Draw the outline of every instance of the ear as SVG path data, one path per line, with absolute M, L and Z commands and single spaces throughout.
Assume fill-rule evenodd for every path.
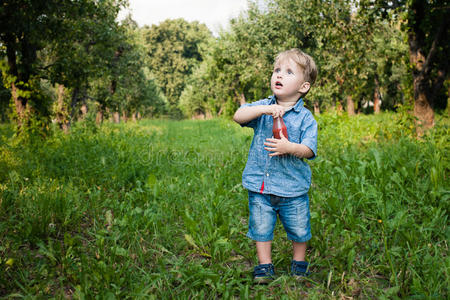
M 310 87 L 310 83 L 308 82 L 303 82 L 298 91 L 303 94 L 305 94 L 309 91 Z

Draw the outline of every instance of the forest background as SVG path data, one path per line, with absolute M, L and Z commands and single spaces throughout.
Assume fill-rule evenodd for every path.
M 449 28 L 448 23 L 449 9 L 445 1 L 384 1 L 380 0 L 356 1 L 320 1 L 284 0 L 249 1 L 248 10 L 230 21 L 230 27 L 213 36 L 206 26 L 197 22 L 188 22 L 183 19 L 167 20 L 157 25 L 140 27 L 129 17 L 118 23 L 116 14 L 128 3 L 124 0 L 55 2 L 53 1 L 3 1 L 0 11 L 2 83 L 0 93 L 1 122 L 16 121 L 19 128 L 45 131 L 51 120 L 66 130 L 75 120 L 89 116 L 99 123 L 105 118 L 112 118 L 117 122 L 140 117 L 209 118 L 219 116 L 230 117 L 240 104 L 270 96 L 269 82 L 274 56 L 282 50 L 298 47 L 315 58 L 319 68 L 319 80 L 305 101 L 307 106 L 316 112 L 333 109 L 346 111 L 349 115 L 398 109 L 400 104 L 413 111 L 422 128 L 431 128 L 434 123 L 434 112 L 446 110 L 450 85 L 448 73 Z

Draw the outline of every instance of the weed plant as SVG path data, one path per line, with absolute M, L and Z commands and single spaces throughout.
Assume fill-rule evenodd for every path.
M 444 299 L 448 297 L 449 273 L 448 243 L 450 232 L 448 224 L 449 198 L 448 122 L 444 119 L 422 139 L 414 139 L 412 125 L 397 115 L 385 113 L 377 116 L 358 116 L 351 118 L 334 114 L 319 116 L 319 156 L 312 161 L 313 183 L 310 192 L 313 237 L 309 244 L 308 253 L 312 274 L 305 282 L 296 282 L 288 274 L 292 251 L 281 225 L 277 225 L 273 250 L 277 279 L 267 286 L 252 285 L 251 272 L 257 260 L 253 242 L 246 238 L 248 211 L 247 194 L 241 185 L 241 178 L 253 132 L 226 120 L 194 121 L 147 120 L 119 125 L 107 123 L 98 128 L 88 123 L 76 123 L 68 136 L 58 131 L 41 143 L 18 144 L 9 126 L 0 126 L 0 298 L 148 299 L 228 298 L 323 299 L 393 299 L 397 298 Z

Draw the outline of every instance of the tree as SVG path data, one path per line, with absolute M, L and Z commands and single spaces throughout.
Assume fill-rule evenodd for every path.
M 186 80 L 192 73 L 194 69 L 203 59 L 202 47 L 212 36 L 206 25 L 195 22 L 188 22 L 183 19 L 178 19 L 174 20 L 167 20 L 157 25 L 153 25 L 150 27 L 144 27 L 142 30 L 147 48 L 149 69 L 153 73 L 158 84 L 165 95 L 173 111 L 176 111 L 180 96 L 186 84 Z
M 373 98 L 374 108 L 375 112 L 381 108 L 393 110 L 399 105 L 404 103 L 407 99 L 412 98 L 412 77 L 408 70 L 408 45 L 406 41 L 406 36 L 400 29 L 400 23 L 396 20 L 381 19 L 377 21 L 378 25 L 375 27 L 373 48 L 368 49 L 368 55 L 372 65 L 369 68 L 375 71 L 369 78 L 370 86 L 366 87 L 369 99 Z M 381 105 L 377 105 L 376 101 L 382 101 Z
M 113 0 L 97 3 L 91 0 L 80 7 L 82 14 L 75 19 L 65 18 L 61 23 L 68 37 L 68 42 L 61 42 L 58 38 L 49 44 L 46 50 L 47 64 L 49 72 L 49 80 L 53 83 L 63 84 L 64 88 L 69 90 L 70 97 L 66 97 L 68 114 L 67 120 L 62 121 L 70 123 L 78 113 L 79 103 L 85 104 L 90 97 L 89 93 L 93 82 L 99 78 L 103 79 L 109 77 L 115 63 L 118 47 L 125 38 L 125 35 L 116 21 L 116 17 L 122 2 Z M 100 98 L 100 108 L 103 113 L 108 104 L 101 101 L 108 99 Z
M 190 80 L 189 85 L 183 94 L 181 103 L 183 110 L 189 114 L 195 113 L 217 115 L 232 115 L 237 106 L 246 102 L 256 100 L 270 95 L 270 75 L 273 69 L 273 61 L 277 53 L 290 48 L 299 47 L 310 53 L 315 45 L 311 35 L 312 27 L 307 23 L 308 13 L 304 14 L 304 19 L 298 20 L 293 20 L 287 9 L 282 11 L 280 7 L 271 2 L 265 7 L 261 7 L 255 2 L 250 2 L 248 12 L 232 20 L 229 31 L 222 31 L 218 39 L 207 46 L 209 50 L 201 66 L 197 68 Z M 302 30 L 296 30 L 297 21 L 301 21 Z
M 416 0 L 400 0 L 392 1 L 376 0 L 374 7 L 384 18 L 397 18 L 403 21 L 403 29 L 408 36 L 409 56 L 412 71 L 414 94 L 414 114 L 418 121 L 418 135 L 423 134 L 424 130 L 428 129 L 434 126 L 434 110 L 437 108 L 445 108 L 449 97 L 448 92 L 444 87 L 444 82 L 449 80 L 449 67 L 448 54 L 450 51 L 449 31 L 450 7 L 447 0 L 424 1 Z
M 338 105 L 347 102 L 347 112 L 352 114 L 356 109 L 360 110 L 364 104 L 373 103 L 375 111 L 379 111 L 381 99 L 384 108 L 393 109 L 399 104 L 407 101 L 413 94 L 422 96 L 415 100 L 416 116 L 423 105 L 419 105 L 424 96 L 434 96 L 433 108 L 445 105 L 448 98 L 443 84 L 448 76 L 448 61 L 444 56 L 449 46 L 445 15 L 448 10 L 441 1 L 430 2 L 431 12 L 422 7 L 428 21 L 420 25 L 421 35 L 415 41 L 427 41 L 427 55 L 423 55 L 422 72 L 416 71 L 415 77 L 408 75 L 408 48 L 413 44 L 405 42 L 407 38 L 411 41 L 411 24 L 418 24 L 406 18 L 418 20 L 420 14 L 409 14 L 410 8 L 416 1 L 381 1 L 375 0 L 343 1 L 267 0 L 263 6 L 258 5 L 261 1 L 250 2 L 248 11 L 231 22 L 229 31 L 220 33 L 219 38 L 208 46 L 209 50 L 201 66 L 197 68 L 189 81 L 189 85 L 183 93 L 180 105 L 187 114 L 220 114 L 235 109 L 238 104 L 267 96 L 270 92 L 268 82 L 275 53 L 297 46 L 314 57 L 319 68 L 318 80 L 304 103 L 311 107 Z M 434 22 L 436 26 L 432 27 L 431 16 L 436 16 Z M 420 94 L 426 87 L 429 92 Z
M 148 60 L 146 57 L 146 47 L 142 35 L 139 30 L 136 23 L 129 17 L 122 21 L 121 27 L 124 33 L 124 37 L 120 44 L 115 56 L 114 63 L 112 67 L 112 82 L 115 90 L 114 101 L 118 106 L 114 109 L 121 111 L 124 121 L 130 116 L 134 116 L 138 114 L 151 116 L 164 113 L 166 109 L 166 101 L 157 85 L 155 80 L 151 75 L 149 70 L 146 64 Z
M 371 90 L 369 98 L 374 95 L 375 76 L 377 72 L 378 59 L 386 53 L 368 50 L 375 48 L 375 35 L 379 26 L 376 20 L 371 20 L 362 7 L 354 7 L 353 1 L 339 1 L 272 0 L 260 7 L 257 2 L 250 3 L 248 12 L 231 21 L 230 31 L 220 33 L 219 39 L 208 46 L 209 51 L 206 58 L 190 79 L 189 85 L 182 97 L 182 105 L 185 112 L 192 115 L 196 111 L 201 114 L 210 113 L 214 115 L 236 109 L 237 105 L 270 95 L 269 79 L 275 55 L 281 51 L 293 48 L 299 48 L 314 57 L 319 67 L 319 75 L 318 80 L 305 100 L 306 105 L 310 107 L 327 106 L 346 101 L 350 104 L 347 109 L 350 113 L 354 112 L 353 101 L 358 102 L 360 108 L 363 101 L 369 102 L 367 90 Z M 379 90 L 385 92 L 386 76 L 379 76 Z M 188 107 L 191 99 L 192 108 Z
M 449 63 L 447 55 L 450 53 L 449 33 L 450 29 L 449 23 L 450 13 L 450 8 L 447 1 L 432 1 L 430 5 L 424 1 L 408 1 L 409 9 L 407 14 L 408 30 L 407 28 L 410 53 L 410 60 L 413 68 L 414 94 L 415 101 L 414 110 L 415 115 L 418 119 L 419 125 L 426 129 L 434 126 L 434 109 L 437 105 L 439 94 L 442 93 L 444 80 L 448 79 Z
M 0 8 L 0 40 L 4 47 L 4 54 L 8 60 L 2 64 L 3 81 L 5 85 L 11 92 L 12 97 L 14 101 L 19 127 L 26 124 L 24 124 L 31 114 L 37 114 L 45 118 L 49 114 L 46 100 L 39 91 L 39 70 L 38 65 L 37 52 L 45 47 L 46 42 L 50 39 L 54 37 L 55 30 L 59 23 L 57 17 L 59 8 L 56 3 L 44 1 L 28 1 L 12 0 L 3 2 Z
M 110 26 L 114 24 L 119 9 L 124 4 L 124 0 L 110 0 L 102 1 L 84 0 L 76 1 L 8 0 L 3 2 L 0 8 L 0 40 L 6 50 L 2 54 L 7 57 L 7 63 L 2 65 L 3 77 L 7 87 L 11 92 L 18 120 L 19 129 L 28 124 L 31 120 L 36 119 L 44 126 L 49 120 L 49 113 L 50 99 L 43 94 L 40 87 L 40 78 L 48 79 L 55 83 L 63 83 L 67 85 L 79 87 L 81 85 L 73 82 L 83 82 L 92 62 L 88 56 L 77 55 L 85 50 L 89 53 L 89 49 L 99 41 L 91 36 L 101 37 L 107 36 Z M 100 35 L 96 30 L 100 28 L 106 29 Z M 99 26 L 87 26 L 87 24 L 102 24 Z M 81 44 L 81 40 L 87 42 Z M 50 51 L 51 55 L 47 55 Z

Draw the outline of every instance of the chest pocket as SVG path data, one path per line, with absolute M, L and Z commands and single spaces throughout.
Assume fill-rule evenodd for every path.
M 288 132 L 289 137 L 289 141 L 296 143 L 301 143 L 301 136 L 300 123 L 296 118 L 300 117 L 294 112 L 289 112 L 288 111 L 289 116 L 288 117 L 286 113 L 284 122 L 285 121 Z M 297 120 L 292 120 L 294 118 Z

